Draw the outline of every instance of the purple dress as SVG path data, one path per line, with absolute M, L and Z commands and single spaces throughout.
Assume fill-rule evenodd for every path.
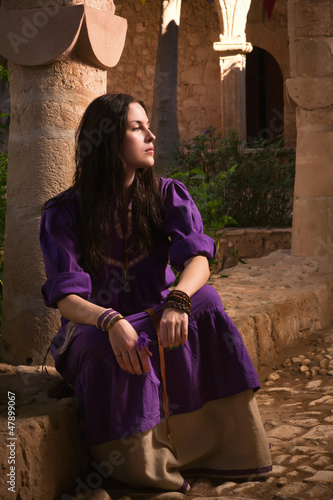
M 153 354 L 149 361 L 151 366 L 150 373 L 139 376 L 124 372 L 117 363 L 106 333 L 93 326 L 83 325 L 72 325 L 62 318 L 62 326 L 52 341 L 51 350 L 57 369 L 66 381 L 74 385 L 77 397 L 84 409 L 86 426 L 86 440 L 89 447 L 152 429 L 164 419 L 160 370 L 156 331 L 146 309 L 153 307 L 160 317 L 164 300 L 175 278 L 169 263 L 178 271 L 183 270 L 183 263 L 189 258 L 198 254 L 213 258 L 216 249 L 214 241 L 204 233 L 200 214 L 184 185 L 176 180 L 161 178 L 160 183 L 165 212 L 164 224 L 169 244 L 164 243 L 153 253 L 137 254 L 132 246 L 131 214 L 129 210 L 125 240 L 119 224 L 110 228 L 112 235 L 111 257 L 105 265 L 104 271 L 98 279 L 93 279 L 80 267 L 80 210 L 78 196 L 74 193 L 60 203 L 45 210 L 41 223 L 40 240 L 44 257 L 47 279 L 42 289 L 45 305 L 56 308 L 57 301 L 68 294 L 75 294 L 104 307 L 111 307 L 123 314 L 138 333 L 145 331 L 151 340 L 150 349 Z M 192 312 L 189 319 L 189 332 L 187 344 L 165 352 L 166 375 L 170 415 L 180 415 L 197 411 L 208 402 L 231 396 L 250 389 L 257 390 L 260 386 L 257 375 L 238 330 L 223 309 L 220 297 L 213 287 L 205 284 L 192 298 Z M 124 269 L 125 257 L 125 243 L 127 248 L 128 274 L 126 282 Z

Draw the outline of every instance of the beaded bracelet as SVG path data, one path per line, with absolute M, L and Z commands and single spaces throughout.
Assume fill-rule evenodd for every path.
M 186 293 L 179 290 L 173 290 L 167 295 L 166 300 L 167 301 L 172 300 L 180 303 L 184 303 L 188 304 L 189 307 L 191 307 L 191 300 L 189 296 Z
M 189 316 L 191 312 L 191 308 L 186 304 L 181 303 L 174 301 L 167 301 L 164 305 L 162 309 L 162 312 L 169 308 L 174 308 L 184 312 Z
M 166 296 L 166 301 L 162 309 L 163 313 L 165 309 L 170 308 L 175 308 L 185 312 L 189 316 L 191 312 L 191 300 L 189 296 L 184 292 L 180 290 L 173 290 Z

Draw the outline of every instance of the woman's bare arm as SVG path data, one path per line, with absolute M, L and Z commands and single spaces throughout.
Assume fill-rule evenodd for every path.
M 122 369 L 132 374 L 142 375 L 142 370 L 147 373 L 149 372 L 149 365 L 148 358 L 152 355 L 148 348 L 137 350 L 137 344 L 138 334 L 129 322 L 125 318 L 116 322 L 111 328 L 108 333 L 110 343 L 119 364 Z M 82 298 L 74 294 L 70 294 L 59 301 L 57 305 L 62 316 L 69 320 L 79 324 L 96 325 L 98 317 L 105 309 Z
M 186 343 L 188 336 L 188 317 L 186 313 L 174 308 L 167 308 L 163 313 L 160 324 L 160 339 L 163 347 L 175 347 Z M 188 294 L 190 297 L 196 293 L 206 282 L 210 275 L 208 259 L 204 256 L 195 256 L 185 262 L 185 267 L 181 275 L 178 283 L 175 289 L 180 290 Z
M 70 294 L 59 300 L 57 304 L 59 310 L 61 315 L 65 318 L 75 323 L 80 324 L 96 325 L 97 319 L 100 314 L 106 309 L 93 303 L 92 303 L 75 294 Z

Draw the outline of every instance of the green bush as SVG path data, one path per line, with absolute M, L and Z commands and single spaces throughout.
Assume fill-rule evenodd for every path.
M 3 153 L 1 150 L 1 139 L 0 142 L 0 255 L 3 250 L 5 227 L 6 198 L 7 176 L 7 171 L 8 153 Z M 0 129 L 6 127 L 0 123 Z M 2 113 L 0 113 L 0 118 L 5 115 Z M 2 134 L 1 129 L 0 134 Z
M 203 219 L 206 232 L 215 233 L 226 226 L 238 225 L 242 227 L 289 227 L 291 223 L 292 204 L 295 170 L 295 150 L 283 148 L 283 136 L 274 145 L 266 145 L 263 140 L 251 145 L 251 149 L 242 144 L 236 132 L 232 130 L 225 138 L 220 134 L 216 134 L 214 128 L 210 128 L 190 141 L 181 142 L 175 160 L 171 166 L 168 175 L 181 181 L 185 184 L 198 207 Z

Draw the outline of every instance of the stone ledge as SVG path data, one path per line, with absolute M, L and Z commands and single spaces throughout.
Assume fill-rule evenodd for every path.
M 276 228 L 272 229 L 262 228 L 225 228 L 220 235 L 217 256 L 217 260 L 220 264 L 220 267 L 224 269 L 237 266 L 237 258 L 245 259 L 250 258 L 260 258 L 278 250 L 291 249 L 291 228 Z
M 78 414 L 78 403 L 74 397 L 66 397 L 60 400 L 48 397 L 49 390 L 54 388 L 61 378 L 52 367 L 47 367 L 51 378 L 45 379 L 41 372 L 41 367 L 33 367 L 23 366 L 13 367 L 9 365 L 0 364 L 0 459 L 2 465 L 0 471 L 0 482 L 3 486 L 1 496 L 2 500 L 32 500 L 36 499 L 53 500 L 69 487 L 85 466 L 86 454 Z M 10 422 L 15 424 L 12 430 L 8 428 L 8 410 L 9 392 L 15 396 L 15 420 Z M 8 490 L 12 483 L 6 483 L 11 479 L 8 475 L 12 464 L 15 468 L 15 478 L 13 490 Z
M 260 259 L 247 259 L 245 263 L 211 276 L 211 283 L 220 295 L 226 311 L 239 329 L 252 359 L 257 369 L 270 363 L 284 350 L 306 338 L 311 332 L 324 328 L 333 320 L 333 258 L 328 256 L 321 258 L 308 258 L 291 256 L 289 250 L 280 250 Z
M 258 259 L 250 259 L 245 263 L 212 276 L 210 282 L 220 294 L 226 310 L 240 330 L 253 361 L 258 369 L 272 362 L 287 348 L 300 342 L 316 330 L 324 328 L 333 318 L 333 259 L 325 258 L 320 259 L 293 257 L 286 251 L 279 251 Z M 10 437 L 7 422 L 8 391 L 16 394 L 15 448 L 16 486 L 15 494 L 7 491 L 1 496 L 5 500 L 31 500 L 36 499 L 53 500 L 74 484 L 80 485 L 80 474 L 87 470 L 88 453 L 82 439 L 81 425 L 76 400 L 72 397 L 49 399 L 48 394 L 61 379 L 52 367 L 47 367 L 52 380 L 43 378 L 40 367 L 0 365 L 0 434 L 1 438 L 0 455 L 2 466 L 0 470 L 1 485 L 7 482 L 9 449 L 7 445 Z

